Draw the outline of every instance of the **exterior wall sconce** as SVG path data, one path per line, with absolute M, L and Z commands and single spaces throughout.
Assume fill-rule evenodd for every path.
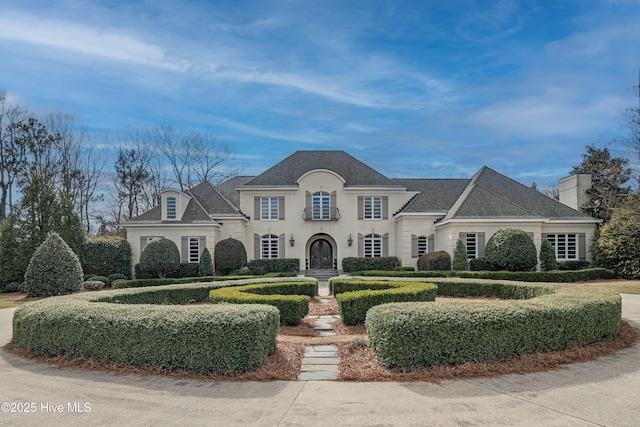
M 295 242 L 293 235 L 291 234 L 290 240 L 289 241 L 291 246 L 293 247 Z
M 348 246 L 352 246 L 353 242 L 353 238 L 352 240 L 351 232 L 349 235 L 348 242 Z

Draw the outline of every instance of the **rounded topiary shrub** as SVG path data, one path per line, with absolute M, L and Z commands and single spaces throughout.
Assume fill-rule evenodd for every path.
M 105 286 L 103 282 L 99 280 L 89 280 L 84 282 L 83 286 L 85 290 L 90 291 L 95 291 L 100 290 Z
M 200 259 L 199 268 L 199 272 L 200 276 L 213 276 L 214 272 L 212 258 L 208 249 L 209 248 L 205 248 L 201 254 Z
M 500 229 L 488 241 L 486 247 L 485 256 L 487 261 L 498 270 L 517 271 L 531 271 L 536 269 L 538 261 L 535 244 L 526 232 L 518 229 Z
M 547 239 L 543 239 L 541 246 L 540 253 L 540 266 L 542 271 L 550 271 L 558 269 L 558 264 L 553 246 L 551 244 Z
M 247 266 L 247 254 L 244 245 L 241 241 L 230 237 L 224 240 L 222 240 L 216 245 L 214 255 L 214 263 L 216 275 L 227 275 L 233 271 L 240 269 Z
M 179 251 L 175 243 L 171 240 L 163 238 L 151 242 L 146 245 L 143 250 L 140 257 L 140 269 L 143 271 L 152 272 L 160 278 L 164 279 L 168 272 L 174 271 L 180 267 L 180 256 Z
M 25 275 L 25 290 L 28 297 L 45 297 L 79 292 L 83 290 L 83 271 L 79 260 L 77 256 L 57 233 L 51 233 L 47 238 L 36 250 L 28 265 Z
M 418 270 L 451 270 L 451 258 L 449 254 L 445 251 L 438 251 L 425 254 L 418 258 L 417 264 Z

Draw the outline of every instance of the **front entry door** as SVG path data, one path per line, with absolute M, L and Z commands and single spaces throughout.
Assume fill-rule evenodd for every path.
M 320 239 L 315 241 L 311 244 L 310 251 L 310 269 L 333 269 L 333 260 L 332 247 L 328 240 Z

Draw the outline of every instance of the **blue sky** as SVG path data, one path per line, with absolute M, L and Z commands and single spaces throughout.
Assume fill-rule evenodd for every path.
M 169 124 L 181 129 L 210 132 L 235 149 L 246 174 L 257 174 L 296 150 L 343 149 L 390 177 L 468 177 L 485 164 L 525 184 L 553 185 L 579 163 L 586 144 L 604 145 L 624 131 L 624 109 L 638 104 L 629 88 L 637 84 L 640 65 L 640 0 L 494 1 L 449 0 L 445 1 L 293 1 L 162 1 L 3 0 L 0 6 L 0 83 L 12 99 L 41 114 L 60 112 L 71 114 L 94 134 L 109 134 L 114 141 L 123 130 Z

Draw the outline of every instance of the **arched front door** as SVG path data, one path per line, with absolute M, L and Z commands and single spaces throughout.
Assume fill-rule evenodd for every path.
M 331 244 L 327 240 L 319 239 L 311 243 L 310 250 L 310 269 L 333 269 L 333 252 Z

